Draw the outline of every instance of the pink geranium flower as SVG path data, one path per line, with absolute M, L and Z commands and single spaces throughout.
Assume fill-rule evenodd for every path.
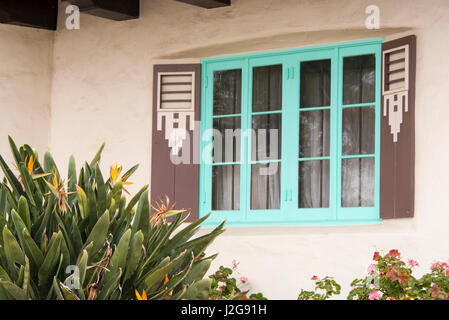
M 371 273 L 374 272 L 375 268 L 375 264 L 371 264 L 371 266 L 370 264 L 367 271 L 369 275 Z
M 408 262 L 410 266 L 415 267 L 415 266 L 419 266 L 419 264 L 416 260 L 410 259 Z
M 240 281 L 245 283 L 248 282 L 248 278 L 243 276 L 241 278 L 240 276 Z
M 396 258 L 400 258 L 400 254 L 398 250 L 396 249 L 391 249 L 388 254 L 390 256 L 388 257 Z
M 369 295 L 369 300 L 379 300 L 382 296 L 379 292 L 375 291 L 372 291 Z
M 315 274 L 311 279 L 313 281 L 319 280 L 318 279 L 318 278 Z
M 432 264 L 430 268 L 431 270 L 438 269 L 446 269 L 448 268 L 448 264 L 444 262 L 436 262 Z
M 435 284 L 433 284 L 431 288 L 430 288 L 428 292 L 430 293 L 433 298 L 434 296 L 434 298 L 438 296 L 439 292 L 439 289 L 437 285 Z

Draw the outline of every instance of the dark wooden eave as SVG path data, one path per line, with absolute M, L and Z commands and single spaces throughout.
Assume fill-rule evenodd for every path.
M 58 6 L 58 0 L 0 0 L 0 23 L 12 24 L 17 25 L 52 30 L 56 30 L 57 26 Z M 119 21 L 139 18 L 140 12 L 140 0 L 62 0 L 79 7 L 80 11 L 92 15 L 108 19 Z M 231 0 L 175 0 L 177 1 L 209 9 L 231 5 Z
M 220 7 L 229 6 L 231 5 L 231 0 L 175 0 L 177 1 L 197 6 L 209 9 Z
M 0 0 L 0 23 L 10 24 L 52 30 L 56 30 L 57 26 L 58 8 L 58 0 Z M 119 21 L 139 18 L 140 11 L 140 0 L 67 0 L 67 2 L 78 6 L 81 12 L 113 20 Z
M 139 18 L 140 10 L 140 0 L 65 0 L 73 5 L 77 5 L 81 12 L 100 17 L 113 20 L 120 21 L 126 20 L 135 19 Z
M 0 0 L 0 23 L 12 24 L 22 26 L 38 28 L 52 30 L 56 30 L 57 25 L 58 5 L 58 0 Z

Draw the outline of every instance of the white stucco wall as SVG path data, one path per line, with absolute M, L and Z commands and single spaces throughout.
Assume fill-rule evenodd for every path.
M 18 144 L 28 143 L 41 152 L 46 150 L 49 142 L 50 120 L 50 98 L 53 55 L 53 32 L 49 31 L 1 24 L 0 29 L 0 113 L 3 121 L 0 126 L 0 150 L 2 155 L 7 155 L 6 159 L 8 164 L 11 159 L 9 150 L 8 135 L 12 136 Z
M 152 68 L 154 63 L 165 62 L 196 61 L 205 56 L 284 48 L 384 36 L 386 40 L 409 34 L 416 34 L 418 38 L 416 117 L 416 211 L 414 219 L 385 221 L 379 225 L 331 227 L 277 227 L 228 229 L 208 251 L 220 253 L 213 266 L 230 265 L 235 258 L 239 263 L 240 272 L 249 278 L 255 291 L 261 291 L 271 299 L 295 299 L 301 288 L 312 288 L 311 275 L 333 275 L 343 284 L 345 293 L 351 280 L 364 274 L 375 249 L 399 248 L 404 255 L 415 258 L 427 268 L 432 259 L 449 259 L 449 242 L 446 235 L 449 224 L 447 193 L 449 180 L 447 139 L 448 135 L 449 67 L 444 54 L 449 51 L 447 36 L 449 28 L 449 2 L 445 0 L 422 1 L 418 0 L 327 0 L 317 1 L 295 0 L 233 0 L 232 7 L 206 10 L 169 0 L 142 0 L 141 19 L 124 22 L 116 22 L 81 14 L 81 30 L 64 29 L 64 4 L 60 11 L 59 27 L 54 40 L 53 72 L 51 96 L 51 148 L 61 168 L 66 169 L 69 155 L 73 153 L 79 161 L 92 157 L 103 140 L 107 142 L 103 160 L 105 169 L 112 163 L 117 162 L 127 167 L 139 162 L 141 166 L 133 180 L 135 184 L 130 191 L 150 182 L 151 151 Z M 365 7 L 376 3 L 381 9 L 381 31 L 364 30 Z M 0 96 L 13 100 L 16 87 L 6 90 L 3 82 L 0 88 Z M 13 81 L 25 70 L 8 69 Z M 16 52 L 28 51 L 34 57 L 36 53 L 16 43 Z M 35 135 L 29 131 L 26 141 L 34 143 Z M 0 56 L 2 62 L 20 59 Z M 37 32 L 30 43 L 42 35 Z M 3 62 L 0 68 L 8 68 Z

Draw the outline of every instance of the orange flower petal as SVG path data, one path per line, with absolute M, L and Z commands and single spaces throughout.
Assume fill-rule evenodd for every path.
M 57 189 L 58 189 L 58 180 L 56 174 L 57 173 L 54 173 L 53 182 L 54 187 Z
M 137 289 L 135 289 L 135 293 L 138 300 L 142 300 L 142 298 Z
M 29 159 L 27 166 L 28 172 L 31 174 L 33 171 L 33 169 L 35 161 L 33 156 L 32 155 Z

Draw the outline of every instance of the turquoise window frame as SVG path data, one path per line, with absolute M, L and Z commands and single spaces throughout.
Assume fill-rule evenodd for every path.
M 381 46 L 385 39 L 366 40 L 299 48 L 202 59 L 201 122 L 199 216 L 203 216 L 211 211 L 212 171 L 211 154 L 211 137 L 207 132 L 212 129 L 213 113 L 213 75 L 215 71 L 238 69 L 242 70 L 241 119 L 241 128 L 243 132 L 251 128 L 252 72 L 252 67 L 282 64 L 282 92 L 282 144 L 281 159 L 277 162 L 281 163 L 281 209 L 261 210 L 250 210 L 251 155 L 251 137 L 243 137 L 241 143 L 241 158 L 239 162 L 225 164 L 240 164 L 240 210 L 215 210 L 203 226 L 212 227 L 226 220 L 228 226 L 238 227 L 253 226 L 331 225 L 373 224 L 381 222 L 379 211 L 380 155 L 381 80 Z M 298 208 L 298 164 L 300 160 L 298 147 L 293 148 L 286 143 L 288 137 L 292 137 L 294 142 L 299 144 L 299 113 L 321 109 L 331 109 L 330 128 L 331 135 L 330 148 L 330 157 L 324 157 L 330 161 L 330 191 L 329 208 Z M 375 157 L 375 186 L 373 207 L 341 207 L 341 168 L 342 158 Z M 376 97 L 374 103 L 343 106 L 343 58 L 358 55 L 374 54 L 376 61 Z M 375 153 L 371 155 L 353 156 L 343 156 L 341 151 L 342 131 L 342 113 L 344 108 L 375 106 Z M 331 102 L 329 107 L 306 108 L 303 112 L 299 110 L 300 62 L 331 59 Z M 309 158 L 306 160 L 319 160 L 324 158 Z M 267 114 L 272 112 L 257 112 L 257 114 Z

